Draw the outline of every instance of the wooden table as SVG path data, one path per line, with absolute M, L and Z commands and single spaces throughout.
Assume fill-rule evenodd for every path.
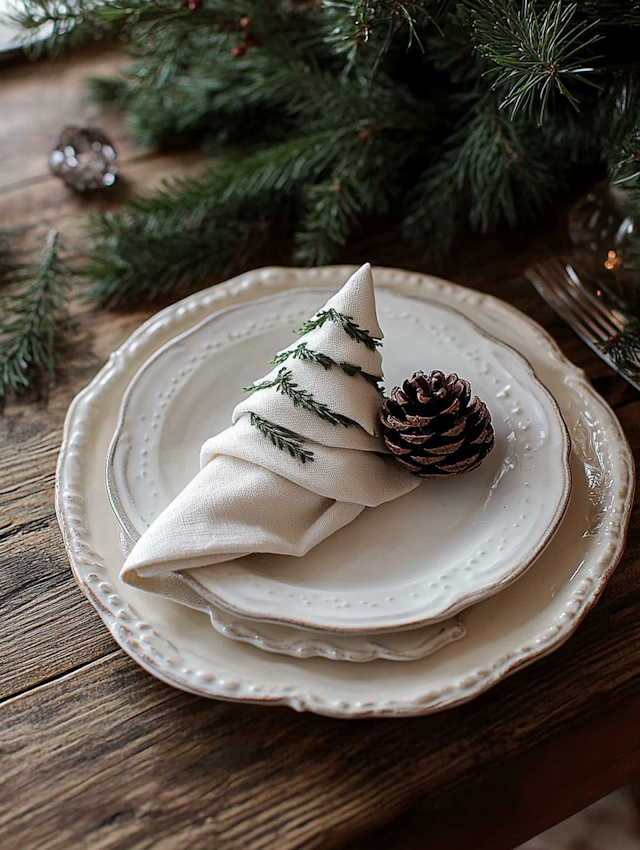
M 467 705 L 429 717 L 395 721 L 338 721 L 292 711 L 209 701 L 173 690 L 142 671 L 120 650 L 73 581 L 54 514 L 54 471 L 65 411 L 73 396 L 94 376 L 112 350 L 156 308 L 112 314 L 78 303 L 79 338 L 59 383 L 7 404 L 0 422 L 0 631 L 2 646 L 0 665 L 0 830 L 2 850 L 105 848 L 166 850 L 288 848 L 409 848 L 506 850 L 640 774 L 640 514 L 637 497 L 625 555 L 598 604 L 566 645 Z M 130 190 L 147 190 L 169 175 L 203 167 L 198 153 L 160 154 L 135 148 L 127 139 L 122 117 L 100 113 L 81 98 L 83 77 L 110 73 L 122 59 L 114 50 L 83 52 L 58 64 L 0 66 L 0 228 L 15 227 L 17 248 L 31 251 L 54 224 L 66 242 L 76 245 L 84 217 L 91 209 L 117 206 Z M 523 269 L 563 236 L 563 208 L 536 225 L 494 239 L 472 240 L 437 272 L 458 282 L 501 296 L 543 324 L 616 410 L 636 454 L 640 455 L 640 396 L 597 359 L 540 300 L 523 277 Z M 47 172 L 47 154 L 63 124 L 99 124 L 111 134 L 121 154 L 122 185 L 98 201 L 73 196 Z M 340 259 L 432 271 L 387 231 L 349 245 Z

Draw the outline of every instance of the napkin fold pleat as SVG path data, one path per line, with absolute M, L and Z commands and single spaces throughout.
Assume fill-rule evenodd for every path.
M 177 571 L 217 564 L 253 553 L 273 553 L 300 557 L 325 538 L 353 520 L 364 509 L 363 505 L 337 501 L 317 494 L 265 468 L 234 457 L 219 455 L 198 474 L 172 503 L 170 512 L 164 512 L 154 524 L 154 535 L 147 537 L 143 535 L 136 547 L 136 571 L 138 579 L 151 579 L 163 576 L 168 570 Z M 144 582 L 132 581 L 143 588 Z
M 309 442 L 305 445 L 314 453 L 313 462 L 302 463 L 266 440 L 260 432 L 251 425 L 247 417 L 243 417 L 233 427 L 210 439 L 203 445 L 200 457 L 201 465 L 205 468 L 220 457 L 231 456 L 259 465 L 321 497 L 348 502 L 357 502 L 363 506 L 374 507 L 394 498 L 398 492 L 404 493 L 415 487 L 418 480 L 397 464 L 392 456 L 354 449 L 329 447 Z

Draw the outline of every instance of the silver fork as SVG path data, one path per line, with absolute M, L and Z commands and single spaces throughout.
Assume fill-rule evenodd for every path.
M 618 334 L 627 325 L 627 320 L 623 313 L 607 303 L 606 295 L 599 290 L 594 293 L 586 287 L 571 264 L 563 263 L 556 259 L 550 259 L 525 270 L 525 275 L 543 298 L 569 325 L 596 354 L 635 388 L 640 390 L 640 384 L 619 370 L 612 358 L 603 352 L 599 346 Z

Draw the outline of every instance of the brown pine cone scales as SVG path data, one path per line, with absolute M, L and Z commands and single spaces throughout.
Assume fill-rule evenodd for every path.
M 391 398 L 385 400 L 380 413 L 385 443 L 400 464 L 421 478 L 439 478 L 471 472 L 479 466 L 494 446 L 494 433 L 489 412 L 485 404 L 476 396 L 471 400 L 471 385 L 453 373 L 447 376 L 437 369 L 429 374 L 419 371 L 391 391 Z

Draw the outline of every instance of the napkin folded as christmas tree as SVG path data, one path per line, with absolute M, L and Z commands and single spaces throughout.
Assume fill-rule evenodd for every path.
M 234 408 L 231 426 L 202 445 L 200 472 L 143 534 L 124 564 L 121 576 L 126 583 L 199 607 L 188 573 L 206 590 L 207 568 L 254 553 L 274 553 L 298 557 L 353 520 L 368 506 L 376 506 L 412 491 L 420 482 L 392 459 L 379 435 L 379 412 L 383 400 L 378 385 L 383 376 L 379 346 L 382 335 L 376 315 L 373 278 L 367 263 L 303 327 L 299 339 L 275 357 L 273 370 L 251 388 L 247 398 Z

